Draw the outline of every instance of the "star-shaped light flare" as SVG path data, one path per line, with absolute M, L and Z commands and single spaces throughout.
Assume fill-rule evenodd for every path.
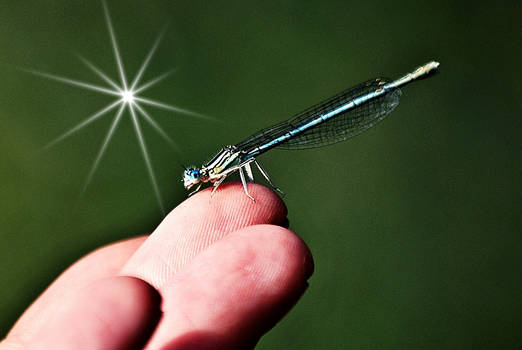
M 115 96 L 116 100 L 88 117 L 46 145 L 44 150 L 67 138 L 108 113 L 116 109 L 113 120 L 89 172 L 81 193 L 83 194 L 91 181 L 93 176 L 96 171 L 110 141 L 126 109 L 128 109 L 138 141 L 160 210 L 165 214 L 164 206 L 141 129 L 140 122 L 140 117 L 148 123 L 163 138 L 174 148 L 179 152 L 179 148 L 176 144 L 155 121 L 145 109 L 145 105 L 172 111 L 193 117 L 211 120 L 215 119 L 186 109 L 152 100 L 139 95 L 144 91 L 168 77 L 174 70 L 168 71 L 140 85 L 139 84 L 162 38 L 164 29 L 160 34 L 145 58 L 134 78 L 129 84 L 126 77 L 123 63 L 121 59 L 115 35 L 106 3 L 102 1 L 105 18 L 120 79 L 118 83 L 113 80 L 99 68 L 82 56 L 78 56 L 81 62 L 109 86 L 104 87 L 34 70 L 26 70 L 29 72 L 50 79 L 81 88 Z

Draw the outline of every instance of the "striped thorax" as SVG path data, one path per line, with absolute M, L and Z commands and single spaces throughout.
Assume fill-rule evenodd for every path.
M 192 166 L 185 169 L 183 176 L 184 188 L 189 189 L 195 185 L 209 182 L 214 183 L 220 180 L 224 176 L 228 175 L 230 169 L 237 170 L 233 168 L 240 163 L 240 152 L 233 146 L 229 145 L 224 147 L 208 162 L 200 168 Z

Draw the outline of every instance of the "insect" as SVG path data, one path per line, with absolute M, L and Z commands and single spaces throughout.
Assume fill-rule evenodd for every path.
M 274 189 L 282 193 L 272 182 L 267 173 L 256 160 L 258 156 L 275 147 L 282 149 L 303 149 L 323 146 L 346 140 L 363 132 L 382 120 L 398 105 L 402 93 L 400 87 L 419 79 L 427 77 L 438 69 L 439 63 L 432 60 L 398 79 L 391 81 L 385 78 L 377 78 L 369 80 L 346 90 L 296 115 L 290 119 L 259 131 L 238 144 L 225 146 L 208 162 L 199 168 L 192 166 L 184 169 L 183 178 L 184 187 L 188 190 L 197 185 L 196 189 L 188 195 L 196 193 L 201 187 L 203 183 L 213 183 L 212 195 L 223 181 L 231 174 L 238 170 L 245 194 L 252 200 L 256 200 L 248 193 L 247 180 L 253 181 L 252 165 L 255 165 L 266 180 Z

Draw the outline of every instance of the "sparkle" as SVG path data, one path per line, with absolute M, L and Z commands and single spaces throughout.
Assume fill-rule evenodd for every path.
M 122 100 L 124 103 L 131 104 L 134 102 L 134 91 L 125 90 L 121 92 L 122 98 Z
M 169 71 L 140 85 L 140 81 L 156 51 L 166 29 L 161 32 L 148 53 L 132 81 L 127 79 L 117 43 L 116 35 L 113 28 L 108 8 L 104 0 L 102 0 L 103 9 L 119 77 L 119 81 L 115 81 L 99 68 L 82 56 L 77 55 L 81 62 L 109 86 L 101 86 L 51 74 L 32 70 L 25 71 L 49 79 L 77 87 L 117 97 L 115 101 L 99 110 L 71 128 L 47 144 L 44 149 L 51 147 L 79 131 L 93 122 L 117 108 L 112 122 L 89 172 L 81 194 L 83 194 L 91 181 L 116 130 L 126 109 L 129 113 L 131 121 L 135 131 L 137 140 L 143 156 L 145 164 L 157 202 L 162 214 L 166 214 L 150 157 L 148 153 L 139 118 L 143 118 L 166 142 L 179 152 L 179 147 L 140 104 L 149 105 L 158 108 L 175 112 L 187 116 L 212 120 L 216 120 L 211 117 L 179 107 L 156 101 L 139 95 L 143 91 L 160 82 L 174 71 Z M 127 81 L 131 81 L 130 86 Z

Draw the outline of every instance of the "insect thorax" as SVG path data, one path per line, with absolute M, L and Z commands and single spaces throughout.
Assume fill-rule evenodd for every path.
M 202 170 L 208 177 L 208 181 L 213 182 L 220 178 L 222 173 L 231 167 L 239 164 L 241 159 L 241 152 L 239 152 L 235 146 L 227 145 L 220 150 L 209 162 L 202 166 Z

